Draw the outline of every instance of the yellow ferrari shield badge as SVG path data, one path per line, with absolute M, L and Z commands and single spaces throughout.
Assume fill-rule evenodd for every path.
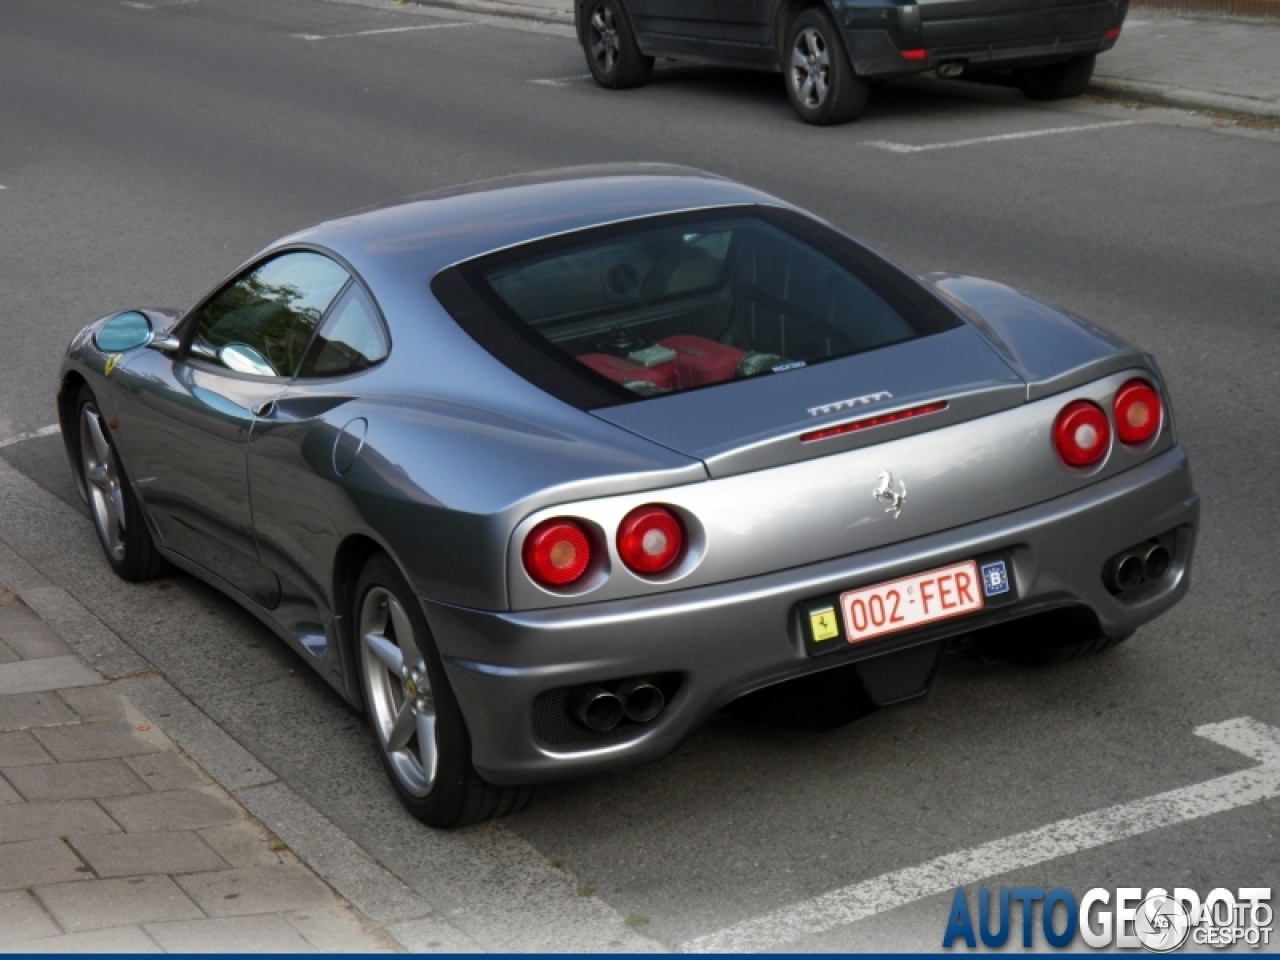
M 110 376 L 118 364 L 123 355 L 119 353 L 114 353 L 107 356 L 104 366 L 104 376 Z
M 811 611 L 809 615 L 814 642 L 820 642 L 836 638 L 840 633 L 837 617 L 833 607 L 829 607 L 819 610 Z

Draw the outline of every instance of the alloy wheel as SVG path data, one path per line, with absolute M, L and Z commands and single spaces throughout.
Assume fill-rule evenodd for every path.
M 620 43 L 616 19 L 612 10 L 603 3 L 594 8 L 589 21 L 589 42 L 591 55 L 601 73 L 608 75 L 614 71 L 620 55 Z
M 819 31 L 812 27 L 807 27 L 796 34 L 790 62 L 791 82 L 798 101 L 806 108 L 815 109 L 821 106 L 826 99 L 830 85 L 831 73 L 830 53 L 825 39 Z
M 437 770 L 436 707 L 424 655 L 409 618 L 399 601 L 386 588 L 374 587 L 366 593 L 361 606 L 359 624 L 366 690 L 373 726 L 396 777 L 407 792 L 419 798 L 431 792 Z
M 107 439 L 101 415 L 91 402 L 83 405 L 80 435 L 80 453 L 85 487 L 96 527 L 104 548 L 116 563 L 124 561 L 125 551 L 124 533 L 126 528 L 124 495 L 114 454 Z

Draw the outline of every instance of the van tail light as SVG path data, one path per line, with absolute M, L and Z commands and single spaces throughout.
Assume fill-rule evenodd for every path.
M 1113 410 L 1118 438 L 1125 444 L 1139 445 L 1148 441 L 1158 432 L 1161 421 L 1161 402 L 1158 394 L 1148 382 L 1136 378 L 1124 384 L 1116 394 L 1113 403 Z
M 1058 454 L 1065 463 L 1074 467 L 1089 467 L 1102 460 L 1110 447 L 1110 424 L 1104 411 L 1096 405 L 1088 401 L 1078 400 L 1067 405 L 1058 416 L 1053 427 L 1053 441 Z
M 620 524 L 617 536 L 617 547 L 619 555 L 625 565 L 634 572 L 646 575 L 658 574 L 670 568 L 680 558 L 684 549 L 685 533 L 683 524 L 671 510 L 661 506 L 647 505 L 631 511 Z
M 535 582 L 545 587 L 558 588 L 569 586 L 581 579 L 590 564 L 592 552 L 591 540 L 582 524 L 572 519 L 556 518 L 542 522 L 531 531 L 524 543 L 522 554 L 525 570 Z

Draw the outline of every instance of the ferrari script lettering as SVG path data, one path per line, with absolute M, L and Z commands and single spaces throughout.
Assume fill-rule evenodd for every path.
M 808 413 L 814 417 L 820 416 L 844 410 L 868 405 L 892 398 L 892 393 L 885 391 L 875 393 L 809 408 Z

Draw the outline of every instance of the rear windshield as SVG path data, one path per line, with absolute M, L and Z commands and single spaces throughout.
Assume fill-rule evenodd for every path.
M 895 291 L 837 248 L 753 207 L 712 214 L 645 220 L 545 242 L 490 257 L 467 267 L 468 283 L 518 336 L 567 362 L 594 385 L 629 399 L 671 394 L 747 378 L 772 375 L 909 340 L 934 331 Z

